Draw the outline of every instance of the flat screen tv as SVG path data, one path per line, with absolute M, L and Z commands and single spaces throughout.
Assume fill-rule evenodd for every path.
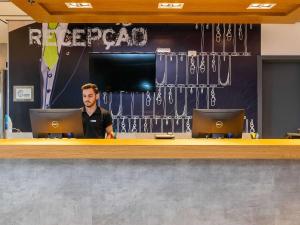
M 98 87 L 100 91 L 111 92 L 125 91 L 132 92 L 155 92 L 156 66 L 156 53 L 98 53 L 94 52 L 89 54 L 89 66 L 90 82 L 95 83 Z

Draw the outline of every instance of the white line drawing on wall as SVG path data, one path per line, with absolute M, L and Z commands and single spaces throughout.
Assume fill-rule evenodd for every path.
M 209 109 L 218 107 L 218 90 L 224 90 L 232 85 L 232 81 L 235 77 L 232 73 L 232 63 L 233 57 L 244 57 L 251 56 L 251 52 L 248 51 L 248 29 L 252 29 L 252 25 L 234 24 L 200 24 L 195 26 L 195 29 L 200 32 L 200 51 L 190 50 L 178 52 L 157 52 L 157 60 L 161 66 L 159 73 L 156 78 L 156 93 L 147 92 L 143 93 L 129 93 L 121 92 L 117 94 L 107 93 L 103 93 L 103 104 L 109 108 L 112 112 L 113 121 L 116 121 L 117 127 L 117 132 L 152 132 L 154 128 L 162 132 L 174 131 L 176 127 L 181 127 L 179 132 L 191 132 L 191 127 L 192 115 L 188 103 L 188 96 L 194 93 L 195 99 L 194 105 L 196 108 L 200 107 Z M 123 94 L 131 95 L 131 113 L 125 115 L 123 112 Z M 254 119 L 245 117 L 245 132 L 255 132 Z M 205 47 L 205 31 L 210 29 L 212 42 L 210 52 Z M 134 115 L 135 103 L 137 107 L 141 105 L 142 112 L 141 115 Z M 139 99 L 134 97 L 140 95 L 142 103 L 136 102 Z M 116 106 L 112 110 L 112 105 Z M 218 44 L 218 50 L 215 48 Z M 218 79 L 215 82 L 214 78 Z

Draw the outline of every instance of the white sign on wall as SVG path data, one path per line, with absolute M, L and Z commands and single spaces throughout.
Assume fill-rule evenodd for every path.
M 16 102 L 33 102 L 34 100 L 34 86 L 13 86 L 13 101 Z

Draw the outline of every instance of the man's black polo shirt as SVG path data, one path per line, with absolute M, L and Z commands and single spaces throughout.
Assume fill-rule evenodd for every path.
M 86 138 L 105 138 L 106 128 L 107 127 L 111 125 L 112 125 L 112 119 L 111 115 L 108 111 L 103 108 L 97 106 L 97 108 L 95 112 L 90 116 L 87 114 L 85 107 L 83 107 L 82 118 L 83 122 L 84 136 Z

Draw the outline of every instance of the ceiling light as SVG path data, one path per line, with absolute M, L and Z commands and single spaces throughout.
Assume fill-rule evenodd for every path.
M 160 3 L 160 7 L 170 7 L 171 5 L 171 3 Z
M 257 8 L 261 5 L 257 3 L 254 3 L 252 4 L 248 7 L 253 7 Z
M 91 4 L 89 3 L 80 3 L 80 5 L 86 7 L 91 6 Z
M 181 9 L 183 5 L 181 4 L 183 3 L 173 3 L 172 6 L 177 8 L 181 7 Z
M 67 2 L 65 3 L 68 8 L 92 8 L 92 7 L 91 3 L 83 2 L 78 3 L 76 2 Z
M 277 4 L 275 3 L 253 3 L 249 5 L 247 9 L 271 9 Z
M 276 4 L 262 4 L 262 7 L 267 8 L 271 8 Z
M 184 5 L 184 3 L 159 3 L 158 6 L 159 9 L 182 9 Z

